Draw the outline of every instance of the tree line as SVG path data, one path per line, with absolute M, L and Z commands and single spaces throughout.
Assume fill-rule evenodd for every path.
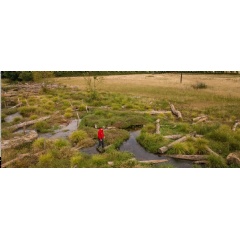
M 90 76 L 98 76 L 117 75 L 138 74 L 157 74 L 170 73 L 189 74 L 187 73 L 196 74 L 240 74 L 240 71 L 2 71 L 1 74 L 1 78 L 5 78 L 9 79 L 13 81 L 36 81 L 43 78 L 63 77 Z

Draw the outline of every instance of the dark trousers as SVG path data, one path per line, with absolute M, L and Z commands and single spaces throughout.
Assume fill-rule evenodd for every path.
M 101 139 L 102 140 L 98 139 L 99 141 L 98 148 L 100 147 L 104 148 L 104 141 L 105 140 Z

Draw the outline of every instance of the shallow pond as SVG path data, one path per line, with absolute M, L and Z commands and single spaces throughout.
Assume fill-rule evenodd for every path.
M 58 138 L 67 138 L 72 132 L 77 130 L 78 126 L 78 120 L 74 119 L 76 120 L 73 120 L 66 126 L 60 129 L 56 130 L 52 133 L 41 133 L 40 132 L 39 137 L 55 139 Z
M 183 160 L 177 160 L 170 158 L 166 156 L 159 156 L 159 155 L 147 152 L 136 140 L 136 138 L 140 133 L 141 130 L 136 130 L 138 131 L 134 131 L 130 132 L 130 136 L 129 139 L 122 144 L 119 150 L 122 151 L 127 151 L 133 153 L 135 158 L 140 161 L 146 160 L 163 159 L 167 159 L 170 164 L 177 168 L 189 168 L 193 167 L 193 163 L 189 161 Z M 83 149 L 80 151 L 86 153 L 91 154 L 98 154 L 98 152 L 96 148 L 98 144 L 95 144 L 97 145 L 87 148 Z
M 9 123 L 14 121 L 15 118 L 22 118 L 22 115 L 18 112 L 15 113 L 10 115 L 9 115 L 4 118 L 5 122 Z

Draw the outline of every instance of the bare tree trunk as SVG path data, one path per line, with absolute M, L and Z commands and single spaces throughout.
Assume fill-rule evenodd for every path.
M 176 140 L 184 136 L 180 135 L 165 135 L 167 136 L 163 136 L 163 138 Z
M 28 121 L 15 125 L 9 127 L 6 129 L 12 130 L 16 130 L 20 128 L 23 128 L 25 125 L 25 127 L 29 125 L 31 125 L 38 122 L 45 120 L 50 118 L 50 116 L 45 116 L 47 117 L 43 117 L 35 120 Z
M 193 161 L 198 161 L 207 159 L 208 155 L 167 155 L 168 157 L 177 159 L 181 159 Z
M 159 153 L 163 154 L 164 153 L 166 152 L 176 144 L 182 142 L 186 141 L 187 139 L 190 135 L 187 135 L 171 143 L 166 146 L 164 146 L 160 148 L 159 149 Z
M 236 131 L 237 126 L 240 125 L 240 121 L 236 121 L 236 122 L 233 127 L 232 130 L 235 131 Z
M 8 140 L 3 140 L 1 143 L 1 148 L 2 150 L 12 148 L 14 148 L 25 143 L 29 143 L 35 140 L 38 136 L 37 132 L 34 130 L 31 131 L 26 134 L 27 135 L 21 136 L 17 136 L 12 139 Z
M 182 72 L 180 78 L 180 83 L 182 83 Z
M 140 163 L 152 163 L 154 164 L 167 162 L 169 161 L 167 159 L 164 159 L 160 160 L 151 160 L 137 161 Z
M 176 110 L 173 104 L 170 104 L 171 111 L 173 115 L 177 116 L 177 118 L 182 119 L 182 115 L 180 111 Z
M 3 164 L 2 167 L 3 168 L 4 168 L 17 161 L 21 160 L 26 157 L 31 156 L 38 156 L 44 152 L 45 151 L 40 151 L 42 152 L 38 152 L 34 154 L 28 153 L 19 155 L 18 157 Z

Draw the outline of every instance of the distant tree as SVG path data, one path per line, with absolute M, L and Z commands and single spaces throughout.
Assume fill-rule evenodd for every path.
M 15 80 L 19 80 L 19 76 L 21 72 L 19 71 L 4 71 L 3 74 L 3 78 L 5 78 L 15 81 Z
M 54 72 L 52 71 L 34 71 L 32 72 L 33 76 L 33 80 L 37 82 L 45 80 L 44 81 L 46 82 L 51 78 L 55 77 L 54 76 Z
M 22 71 L 19 76 L 19 79 L 25 81 L 32 81 L 33 79 L 33 75 L 31 71 Z
M 89 76 L 89 75 L 87 72 L 85 75 L 86 89 L 89 93 L 90 91 L 90 95 L 92 99 L 96 99 L 98 94 L 99 86 L 100 85 L 103 83 L 104 79 L 101 75 L 101 77 L 97 76 Z

